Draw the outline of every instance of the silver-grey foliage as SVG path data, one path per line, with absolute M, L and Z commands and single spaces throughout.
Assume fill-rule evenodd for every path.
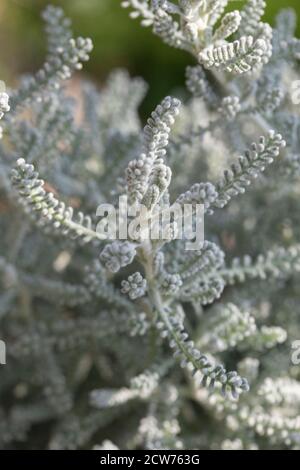
M 190 53 L 199 64 L 187 68 L 187 93 L 182 104 L 176 97 L 165 97 L 142 128 L 137 109 L 147 90 L 144 82 L 118 69 L 100 92 L 91 83 L 84 83 L 80 92 L 81 112 L 78 120 L 77 104 L 65 91 L 64 84 L 88 57 L 93 47 L 89 39 L 73 38 L 71 24 L 59 8 L 49 6 L 43 14 L 48 42 L 47 61 L 37 74 L 23 79 L 18 89 L 0 94 L 1 141 L 0 150 L 1 231 L 0 262 L 0 338 L 7 342 L 7 365 L 1 368 L 0 447 L 16 447 L 21 440 L 27 448 L 73 449 L 81 448 L 110 449 L 224 449 L 300 449 L 300 367 L 291 363 L 291 342 L 300 338 L 299 303 L 300 246 L 299 187 L 299 164 L 300 115 L 290 96 L 291 83 L 299 69 L 300 43 L 294 36 L 296 19 L 291 9 L 281 11 L 274 29 L 261 21 L 265 6 L 264 0 L 248 0 L 241 10 L 227 11 L 228 0 L 128 0 L 120 2 L 165 42 Z M 103 202 L 116 204 L 119 196 L 127 196 L 131 207 L 144 206 L 149 219 L 177 204 L 205 205 L 205 240 L 197 250 L 185 251 L 185 240 L 174 240 L 175 227 L 170 223 L 168 239 L 150 241 L 137 233 L 127 239 L 107 240 L 97 231 L 96 207 Z

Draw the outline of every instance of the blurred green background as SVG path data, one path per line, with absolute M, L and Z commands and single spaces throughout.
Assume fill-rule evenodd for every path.
M 141 75 L 151 86 L 144 106 L 146 112 L 165 95 L 184 83 L 184 70 L 186 65 L 192 63 L 192 58 L 185 53 L 163 45 L 159 38 L 153 36 L 150 29 L 141 28 L 138 21 L 129 19 L 127 10 L 120 8 L 121 0 L 54 0 L 50 3 L 62 6 L 73 21 L 74 29 L 77 35 L 88 36 L 92 38 L 95 47 L 90 61 L 84 68 L 85 72 L 95 81 L 102 83 L 109 72 L 116 67 L 125 67 L 134 75 Z M 12 86 L 19 74 L 36 70 L 42 62 L 45 51 L 45 45 L 40 16 L 41 10 L 50 2 L 46 0 L 0 0 L 0 79 Z M 300 0 L 267 0 L 268 5 L 266 19 L 272 24 L 276 12 L 281 8 L 290 6 L 295 8 L 300 14 Z M 240 8 L 245 2 L 241 0 L 233 0 L 230 4 L 231 9 Z M 299 35 L 300 29 L 300 23 L 297 30 Z

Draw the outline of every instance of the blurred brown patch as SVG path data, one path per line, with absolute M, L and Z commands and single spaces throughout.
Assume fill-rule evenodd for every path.
M 10 205 L 8 200 L 4 198 L 0 198 L 0 213 L 8 213 L 10 210 Z

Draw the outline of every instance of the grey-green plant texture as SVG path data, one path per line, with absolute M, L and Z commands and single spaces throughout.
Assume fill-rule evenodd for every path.
M 43 14 L 49 50 L 44 66 L 33 76 L 23 77 L 18 89 L 0 93 L 1 140 L 0 151 L 1 230 L 0 263 L 0 337 L 7 345 L 6 365 L 1 365 L 0 448 L 82 449 L 300 449 L 300 367 L 291 360 L 293 342 L 300 339 L 299 276 L 300 267 L 299 168 L 300 115 L 290 92 L 299 71 L 300 41 L 294 38 L 296 16 L 289 8 L 280 12 L 274 29 L 262 22 L 265 0 L 248 0 L 241 9 L 227 12 L 228 0 L 127 0 L 119 3 L 172 47 L 183 49 L 193 57 L 186 73 L 187 90 L 180 92 L 180 97 L 165 97 L 142 127 L 137 109 L 148 88 L 142 79 L 131 78 L 124 70 L 114 71 L 101 91 L 85 80 L 72 98 L 66 82 L 92 54 L 91 39 L 73 38 L 71 24 L 60 8 L 49 6 Z M 176 240 L 171 226 L 168 240 L 149 240 L 139 237 L 107 241 L 97 230 L 96 208 L 103 203 L 117 204 L 119 196 L 126 195 L 133 206 L 145 206 L 148 218 L 176 204 L 203 204 L 205 213 L 205 240 L 197 250 L 187 252 L 184 240 Z

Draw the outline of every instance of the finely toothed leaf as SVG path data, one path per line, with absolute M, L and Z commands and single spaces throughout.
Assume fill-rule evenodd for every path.
M 294 38 L 296 30 L 297 22 L 297 18 L 295 10 L 291 8 L 287 8 L 280 11 L 276 18 L 276 30 L 278 37 L 278 41 L 286 41 L 292 38 Z
M 202 66 L 198 65 L 193 67 L 190 66 L 186 68 L 186 85 L 191 94 L 195 97 L 200 97 L 204 99 L 210 107 L 215 107 L 218 103 L 218 98 L 211 84 L 206 76 L 205 72 Z
M 33 165 L 26 163 L 24 159 L 19 159 L 11 173 L 11 178 L 13 186 L 17 189 L 19 196 L 19 201 L 35 222 L 50 233 L 54 233 L 75 239 L 78 238 L 85 243 L 92 241 L 98 241 L 102 239 L 101 234 L 99 234 L 92 229 L 92 219 L 80 212 L 75 216 L 72 207 L 68 207 L 62 202 L 55 198 L 54 194 L 45 190 L 44 185 L 44 181 L 39 178 L 39 174 L 35 170 Z
M 232 197 L 245 192 L 247 186 L 250 185 L 252 178 L 257 177 L 260 173 L 265 171 L 266 166 L 271 164 L 279 154 L 281 148 L 285 147 L 286 144 L 281 135 L 277 134 L 273 131 L 269 131 L 268 138 L 261 136 L 258 144 L 254 143 L 252 144 L 251 149 L 245 151 L 245 154 L 239 158 L 238 162 L 232 165 L 230 170 L 225 171 L 223 179 L 217 184 L 216 189 L 218 195 L 217 199 L 213 202 L 212 206 L 217 207 L 223 207 L 229 202 Z
M 238 282 L 244 282 L 248 279 L 266 279 L 267 277 L 276 278 L 283 278 L 290 275 L 294 272 L 300 272 L 300 249 L 299 245 L 295 245 L 288 248 L 279 248 L 269 251 L 265 254 L 261 254 L 254 261 L 249 255 L 242 258 L 236 258 L 233 260 L 231 265 L 222 272 L 222 276 L 226 283 L 231 284 Z
M 105 246 L 100 255 L 100 260 L 104 263 L 106 268 L 115 273 L 119 271 L 121 268 L 131 264 L 136 254 L 136 249 L 134 244 L 127 241 L 123 242 L 119 241 L 114 241 L 114 242 Z
M 257 30 L 260 24 L 262 17 L 264 14 L 266 6 L 266 0 L 247 0 L 245 5 L 241 11 L 241 17 L 242 19 L 241 24 L 241 28 L 242 34 L 247 35 L 251 35 L 255 36 L 257 34 Z
M 59 48 L 63 48 L 67 46 L 72 36 L 71 23 L 70 19 L 65 16 L 64 12 L 61 8 L 50 5 L 48 5 L 42 13 L 42 17 L 45 22 L 45 31 L 47 35 L 48 49 L 49 54 L 54 54 L 58 52 Z
M 141 22 L 142 26 L 149 26 L 153 24 L 153 16 L 154 16 L 150 6 L 150 1 L 148 0 L 125 0 L 120 3 L 123 8 L 127 8 L 131 7 L 133 9 L 130 13 L 130 17 L 133 19 L 138 18 L 142 18 Z
M 225 351 L 235 347 L 256 332 L 256 325 L 254 317 L 248 312 L 242 311 L 234 304 L 225 304 L 224 306 L 217 308 L 212 312 L 202 326 L 199 339 L 196 345 L 202 349 L 207 349 L 215 353 Z
M 69 24 L 68 20 L 64 19 L 62 11 L 58 8 L 52 7 L 48 7 L 44 13 L 44 18 L 46 22 L 46 30 L 49 35 L 49 55 L 46 62 L 42 67 L 34 76 L 30 76 L 24 79 L 18 91 L 12 94 L 11 101 L 12 112 L 15 113 L 19 107 L 28 104 L 38 96 L 44 95 L 47 91 L 59 88 L 62 80 L 69 79 L 73 72 L 82 68 L 82 62 L 89 60 L 89 55 L 93 47 L 91 39 L 79 37 L 73 38 L 69 29 Z M 61 36 L 62 29 L 64 29 L 64 37 Z M 64 28 L 68 22 L 67 30 Z M 60 33 L 59 37 L 55 33 Z
M 210 362 L 208 358 L 195 347 L 193 341 L 189 340 L 188 334 L 185 331 L 181 322 L 175 316 L 169 316 L 167 311 L 159 311 L 161 321 L 156 325 L 160 331 L 162 336 L 169 339 L 170 346 L 174 351 L 174 356 L 181 361 L 181 366 L 190 369 L 194 374 L 201 372 L 201 384 L 208 387 L 212 391 L 216 386 L 220 386 L 223 396 L 229 391 L 235 399 L 238 395 L 249 390 L 247 379 L 242 378 L 235 372 L 229 372 L 221 365 L 215 365 Z
M 189 190 L 182 194 L 176 199 L 175 204 L 180 204 L 178 205 L 184 206 L 185 204 L 189 204 L 195 206 L 198 204 L 204 205 L 204 210 L 209 213 L 210 206 L 214 204 L 218 197 L 218 194 L 214 185 L 210 183 L 195 183 Z
M 143 146 L 142 153 L 139 158 L 131 161 L 128 166 L 126 172 L 129 197 L 132 203 L 138 202 L 142 202 L 151 207 L 156 204 L 169 185 L 171 174 L 170 170 L 163 162 L 163 157 L 165 157 L 171 128 L 179 111 L 180 101 L 174 98 L 167 97 L 157 107 L 148 120 L 143 133 Z
M 264 61 L 264 56 L 269 54 L 267 42 L 262 37 L 256 40 L 251 36 L 244 36 L 232 43 L 230 43 L 216 47 L 212 45 L 200 52 L 199 57 L 199 61 L 204 67 L 209 69 L 214 68 L 219 69 L 223 69 L 236 74 L 242 74 L 251 71 Z
M 240 11 L 232 11 L 234 12 L 227 13 L 222 19 L 221 24 L 214 34 L 213 39 L 214 42 L 228 38 L 231 35 L 237 31 L 241 22 L 241 16 L 239 12 Z
M 181 285 L 176 294 L 176 298 L 186 301 L 194 300 L 203 305 L 209 304 L 220 297 L 226 284 L 218 272 L 224 265 L 224 261 L 225 255 L 219 247 L 211 242 L 205 241 L 199 250 L 186 251 L 182 252 L 181 256 L 174 265 L 173 269 L 180 275 Z
M 209 15 L 208 24 L 211 26 L 215 25 L 215 24 L 220 18 L 223 14 L 229 2 L 229 0 L 209 0 L 207 3 L 207 10 Z
M 90 399 L 91 405 L 99 409 L 113 407 L 122 405 L 130 400 L 136 399 L 145 400 L 149 399 L 156 390 L 159 385 L 159 381 L 166 373 L 169 367 L 169 363 L 157 366 L 156 364 L 149 369 L 131 379 L 130 383 L 130 387 L 118 389 L 104 389 L 94 390 L 91 392 Z

